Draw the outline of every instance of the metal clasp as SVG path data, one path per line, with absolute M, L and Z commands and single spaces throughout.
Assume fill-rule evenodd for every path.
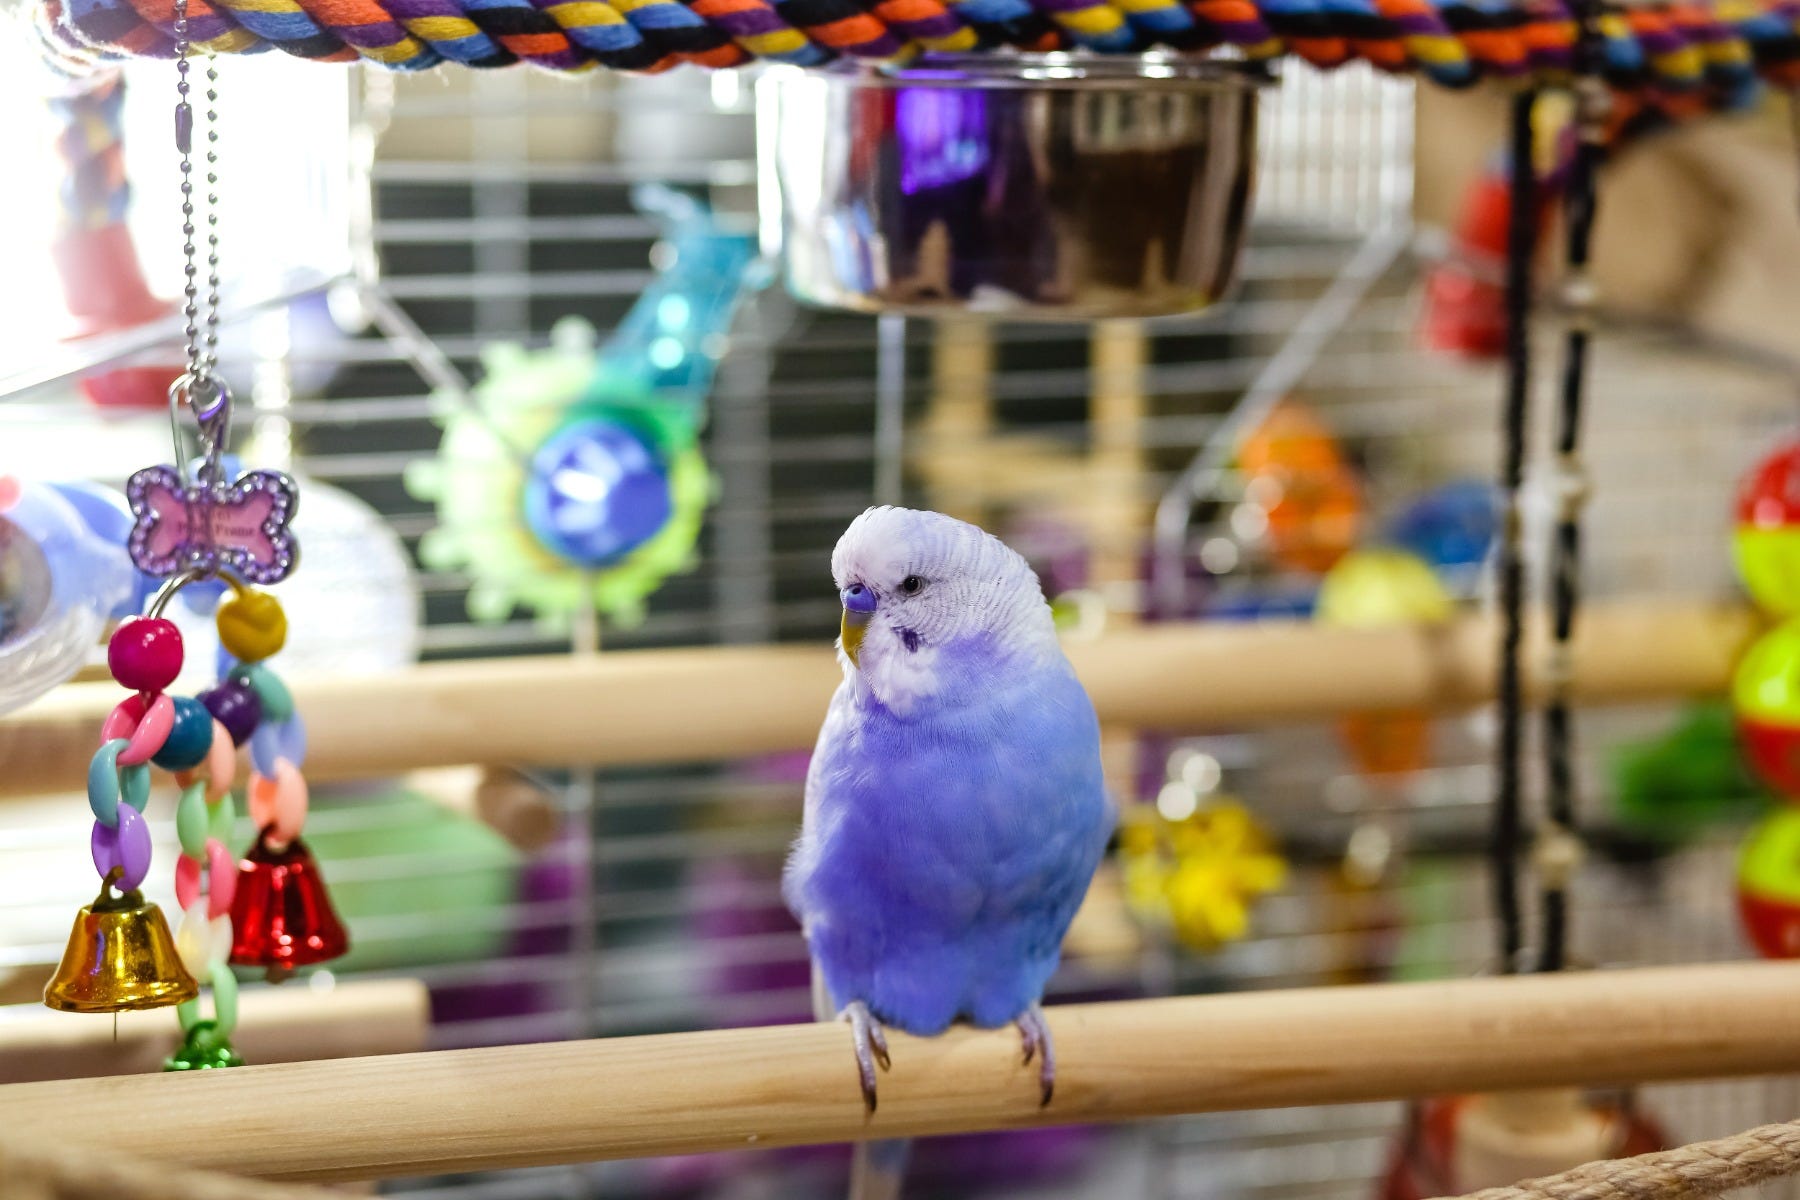
M 232 399 L 228 387 L 220 377 L 209 373 L 199 376 L 185 371 L 171 383 L 168 391 L 171 427 L 179 476 L 185 482 L 194 481 L 212 483 L 219 481 L 220 459 L 229 441 Z M 190 460 L 185 451 L 181 430 L 180 413 L 184 408 L 192 412 L 197 430 L 197 440 L 200 456 L 197 475 L 190 475 Z

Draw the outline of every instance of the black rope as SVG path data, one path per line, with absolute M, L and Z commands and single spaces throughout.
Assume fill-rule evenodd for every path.
M 1576 145 L 1565 192 L 1566 272 L 1570 313 L 1564 345 L 1555 447 L 1558 458 L 1558 510 L 1550 567 L 1552 614 L 1551 687 L 1544 715 L 1547 837 L 1562 840 L 1561 847 L 1545 846 L 1548 852 L 1562 856 L 1571 847 L 1576 815 L 1572 718 L 1567 692 L 1570 646 L 1579 600 L 1583 474 L 1579 456 L 1580 435 L 1593 307 L 1588 269 L 1596 204 L 1596 174 L 1604 150 L 1601 114 L 1607 97 L 1599 75 L 1598 4 L 1593 0 L 1578 0 Z M 1575 864 L 1568 859 L 1540 865 L 1547 869 L 1541 898 L 1542 930 L 1537 969 L 1559 971 L 1567 962 L 1568 874 Z
M 1521 823 L 1520 759 L 1523 718 L 1520 682 L 1520 653 L 1523 599 L 1520 502 L 1530 390 L 1529 321 L 1536 222 L 1536 184 L 1533 148 L 1533 114 L 1537 93 L 1528 90 L 1515 98 L 1511 110 L 1509 146 L 1510 198 L 1505 301 L 1507 322 L 1505 402 L 1503 412 L 1503 453 L 1500 479 L 1502 514 L 1498 567 L 1502 636 L 1497 691 L 1500 723 L 1496 767 L 1496 784 L 1490 852 L 1495 908 L 1499 926 L 1500 972 L 1510 974 L 1518 968 L 1523 941 L 1517 862 Z

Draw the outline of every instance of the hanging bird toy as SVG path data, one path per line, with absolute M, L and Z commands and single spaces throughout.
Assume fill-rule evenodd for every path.
M 419 547 L 426 565 L 473 574 L 468 606 L 475 620 L 499 622 L 519 607 L 556 626 L 589 609 L 630 625 L 641 617 L 645 603 L 670 575 L 690 567 L 713 483 L 700 448 L 707 396 L 731 322 L 744 296 L 762 281 L 751 236 L 725 228 L 701 203 L 668 188 L 644 186 L 633 195 L 638 207 L 661 223 L 670 257 L 605 344 L 597 345 L 593 328 L 575 317 L 557 323 L 550 348 L 534 352 L 509 343 L 490 347 L 483 356 L 488 375 L 471 395 L 444 397 L 444 437 L 435 458 L 412 464 L 405 476 L 409 492 L 435 503 L 439 523 Z
M 177 142 L 181 153 L 187 264 L 188 367 L 168 390 L 177 462 L 138 470 L 126 486 L 134 523 L 126 545 L 137 569 L 164 582 L 144 615 L 125 620 L 110 639 L 106 660 L 114 678 L 131 693 L 106 717 L 86 781 L 94 822 L 90 851 L 102 884 L 95 900 L 78 914 L 64 958 L 44 995 L 48 1007 L 74 1012 L 113 1012 L 177 1005 L 185 1042 L 165 1066 L 171 1070 L 232 1066 L 241 1061 L 228 1040 L 236 1023 L 237 987 L 230 965 L 262 967 L 273 977 L 344 954 L 348 940 L 300 835 L 309 802 L 304 778 L 305 732 L 287 688 L 265 663 L 284 644 L 288 623 L 277 599 L 251 585 L 277 584 L 295 568 L 299 549 L 289 527 L 299 499 L 292 479 L 276 470 L 236 471 L 224 456 L 233 402 L 227 385 L 214 373 L 218 304 L 216 211 L 209 213 L 207 312 L 198 320 L 190 151 L 193 124 L 185 52 L 178 60 Z M 169 694 L 184 665 L 183 637 L 163 611 L 184 588 L 222 583 L 232 593 L 214 612 L 223 655 L 219 682 L 193 697 Z M 150 794 L 152 764 L 173 773 L 182 790 L 175 812 L 180 847 L 173 888 L 182 914 L 173 938 L 161 910 L 139 891 L 151 866 L 151 838 L 143 816 Z M 248 745 L 253 768 L 246 794 L 257 841 L 240 864 L 231 852 L 236 750 Z M 190 460 L 183 451 L 183 413 L 190 415 L 200 453 Z M 216 143 L 207 152 L 209 201 L 216 204 Z M 197 996 L 202 983 L 212 987 L 214 1016 L 203 1019 Z M 208 69 L 209 124 L 217 80 Z M 185 3 L 177 3 L 178 29 L 185 35 Z

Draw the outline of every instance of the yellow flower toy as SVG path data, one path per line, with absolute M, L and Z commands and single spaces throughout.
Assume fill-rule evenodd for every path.
M 1121 822 L 1120 855 L 1128 903 L 1140 919 L 1168 928 L 1183 944 L 1198 950 L 1213 950 L 1248 933 L 1250 903 L 1283 885 L 1287 869 L 1271 838 L 1242 804 L 1219 798 L 1178 820 L 1171 820 L 1149 805 L 1128 809 Z

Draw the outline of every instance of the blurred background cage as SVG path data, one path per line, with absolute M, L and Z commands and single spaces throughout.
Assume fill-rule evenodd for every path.
M 1178 539 L 1180 612 L 1151 589 L 1155 511 L 1193 463 L 1216 462 L 1241 398 L 1274 385 L 1328 426 L 1360 478 L 1371 531 L 1426 488 L 1493 474 L 1499 366 L 1427 355 L 1416 345 L 1420 280 L 1435 245 L 1413 222 L 1415 87 L 1356 66 L 1323 76 L 1295 62 L 1264 98 L 1255 221 L 1236 302 L 1193 318 L 1077 326 L 881 320 L 803 310 L 768 288 L 739 313 L 712 394 L 703 450 L 717 481 L 693 569 L 668 580 L 639 624 L 470 619 L 468 575 L 419 560 L 438 515 L 405 488 L 406 471 L 438 450 L 440 406 L 402 345 L 374 330 L 338 335 L 364 318 L 341 283 L 361 238 L 373 239 L 385 290 L 462 373 L 479 378 L 482 349 L 503 341 L 541 348 L 559 318 L 580 315 L 605 334 L 650 279 L 656 229 L 630 199 L 643 181 L 693 191 L 747 230 L 755 226 L 755 98 L 740 73 L 562 80 L 517 71 L 402 77 L 312 71 L 257 84 L 266 63 L 221 63 L 228 95 L 261 88 L 327 115 L 344 136 L 290 153 L 298 163 L 366 162 L 373 213 L 358 215 L 359 176 L 332 177 L 282 220 L 331 244 L 299 251 L 264 231 L 229 238 L 247 268 L 252 243 L 293 258 L 302 298 L 235 323 L 227 368 L 250 402 L 251 459 L 292 468 L 303 480 L 306 562 L 282 594 L 294 626 L 288 669 L 370 673 L 429 659 L 734 643 L 801 642 L 827 656 L 839 609 L 827 565 L 837 533 L 879 493 L 980 521 L 1031 557 L 1077 630 L 1166 619 L 1250 620 L 1291 615 L 1292 573 L 1268 554 L 1266 520 L 1229 467 L 1208 474 Z M 471 1046 L 802 1020 L 809 1014 L 804 947 L 779 898 L 779 866 L 798 819 L 805 754 L 748 761 L 618 769 L 489 772 L 476 790 L 550 807 L 557 818 L 509 841 L 479 820 L 456 771 L 320 790 L 308 834 L 355 932 L 354 955 L 314 980 L 401 974 L 431 987 L 435 1047 Z M 1435 720 L 1429 767 L 1377 788 L 1353 769 L 1329 724 L 1236 730 L 1108 730 L 1113 782 L 1123 800 L 1182 812 L 1235 796 L 1269 829 L 1289 865 L 1285 886 L 1254 905 L 1248 936 L 1199 953 L 1132 919 L 1112 866 L 1078 922 L 1052 1000 L 1463 975 L 1491 967 L 1483 846 L 1490 788 L 1490 716 Z M 1793 418 L 1793 364 L 1686 332 L 1621 320 L 1598 343 L 1589 427 L 1588 597 L 1730 596 L 1730 484 Z M 1395 1104 L 1199 1116 L 1138 1126 L 951 1138 L 921 1150 L 910 1196 L 1352 1197 L 1373 1196 L 1403 1114 Z M 1583 714 L 1581 817 L 1593 849 L 1576 891 L 1576 954 L 1605 965 L 1739 958 L 1728 832 L 1669 842 L 1623 823 L 1613 801 L 1621 748 L 1665 733 L 1682 713 L 1669 703 Z M 846 1156 L 834 1149 L 531 1170 L 384 1185 L 417 1197 L 804 1196 L 837 1192 Z M 9 1002 L 29 1001 L 81 900 L 81 806 L 63 798 L 9 802 L 0 829 L 0 972 Z M 118 477 L 163 453 L 166 421 L 90 411 L 59 398 L 54 355 L 39 379 L 28 365 L 0 408 L 0 446 L 66 473 Z M 1744 1082 L 1647 1089 L 1639 1098 L 1679 1139 L 1698 1139 L 1793 1115 L 1794 1083 Z M 140 243 L 168 249 L 171 205 L 152 164 L 138 180 Z M 225 187 L 251 208 L 270 189 L 247 148 L 232 154 Z M 133 67 L 134 104 L 162 119 L 164 77 Z M 161 143 L 146 134 L 131 161 L 155 164 Z M 1463 598 L 1485 605 L 1486 579 L 1473 574 Z

